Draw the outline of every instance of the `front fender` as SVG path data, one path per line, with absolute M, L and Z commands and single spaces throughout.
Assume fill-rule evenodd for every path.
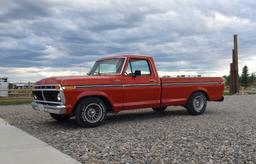
M 79 100 L 81 100 L 83 98 L 87 97 L 91 97 L 95 96 L 96 97 L 98 96 L 103 97 L 108 100 L 111 105 L 113 105 L 114 102 L 113 101 L 110 96 L 106 93 L 102 91 L 85 91 L 83 92 L 82 92 L 78 95 L 76 99 L 75 104 L 77 104 Z

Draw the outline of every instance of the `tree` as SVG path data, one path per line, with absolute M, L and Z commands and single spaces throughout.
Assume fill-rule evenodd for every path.
M 254 81 L 256 81 L 256 77 L 255 73 L 252 73 L 250 77 L 250 83 L 253 84 L 254 84 Z
M 241 85 L 245 87 L 248 87 L 249 85 L 249 72 L 248 74 L 249 71 L 247 66 L 245 65 L 242 70 L 241 81 Z
M 225 80 L 225 85 L 230 85 L 230 75 L 226 76 L 228 75 L 224 75 L 223 77 Z

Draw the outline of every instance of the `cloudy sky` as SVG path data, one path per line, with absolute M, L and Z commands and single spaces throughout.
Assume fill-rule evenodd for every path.
M 114 0 L 6 0 L 0 0 L 0 76 L 7 76 L 12 81 L 35 81 L 48 76 L 71 75 L 82 75 L 86 73 L 97 58 L 107 54 L 117 54 L 121 53 L 144 54 L 152 55 L 156 61 L 158 69 L 161 75 L 168 74 L 172 75 L 183 74 L 210 76 L 220 76 L 228 74 L 232 47 L 232 35 L 237 32 L 239 39 L 239 51 L 240 69 L 244 64 L 248 65 L 250 72 L 256 72 L 256 0 L 210 0 L 206 1 L 192 0 L 181 1 L 161 0 L 138 0 L 134 1 Z

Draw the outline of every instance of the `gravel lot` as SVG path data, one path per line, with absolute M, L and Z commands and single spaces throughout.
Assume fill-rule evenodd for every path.
M 45 113 L 33 111 L 29 105 L 9 106 L 0 106 L 0 116 L 11 124 L 25 131 L 42 140 L 63 152 L 84 163 L 206 163 L 256 163 L 256 95 L 249 95 L 247 96 L 226 96 L 224 102 L 220 103 L 217 102 L 209 103 L 205 114 L 198 116 L 191 116 L 181 107 L 169 107 L 167 111 L 163 114 L 156 114 L 150 109 L 122 112 L 118 114 L 108 116 L 104 124 L 100 127 L 87 129 L 78 127 L 74 119 L 72 119 L 64 123 L 58 123 L 52 119 Z

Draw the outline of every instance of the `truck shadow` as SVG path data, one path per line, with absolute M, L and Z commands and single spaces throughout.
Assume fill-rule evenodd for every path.
M 153 119 L 155 119 L 160 118 L 158 119 L 165 118 L 172 118 L 182 116 L 182 117 L 191 116 L 186 110 L 168 110 L 162 113 L 158 113 L 154 111 L 135 112 L 129 113 L 128 112 L 115 114 L 108 115 L 105 121 L 105 124 L 111 123 L 126 122 L 135 120 L 138 121 L 143 121 Z
M 168 110 L 162 113 L 158 113 L 154 111 L 145 110 L 143 111 L 130 111 L 122 112 L 115 114 L 112 113 L 108 114 L 106 118 L 104 123 L 101 126 L 112 124 L 124 123 L 125 122 L 137 121 L 142 122 L 148 120 L 159 119 L 168 118 L 187 117 L 196 117 L 191 115 L 184 109 L 179 109 L 177 110 Z M 78 128 L 82 128 L 75 122 L 77 121 L 73 118 L 65 122 L 59 122 L 55 121 L 49 122 L 46 123 L 50 126 L 59 126 L 65 128 L 73 128 L 71 129 Z M 214 112 L 210 110 L 206 110 L 204 114 L 204 115 L 208 115 L 213 113 Z

